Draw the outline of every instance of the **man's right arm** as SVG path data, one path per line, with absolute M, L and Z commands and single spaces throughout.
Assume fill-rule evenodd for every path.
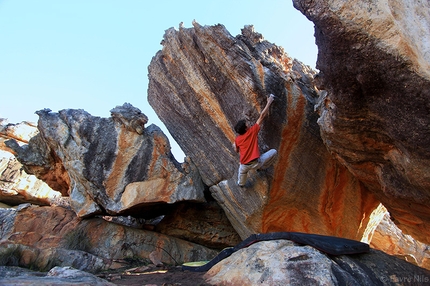
M 266 105 L 260 114 L 259 118 L 258 118 L 256 123 L 260 125 L 261 125 L 262 122 L 264 118 L 265 118 L 274 99 L 274 95 L 272 94 L 271 93 L 267 101 Z

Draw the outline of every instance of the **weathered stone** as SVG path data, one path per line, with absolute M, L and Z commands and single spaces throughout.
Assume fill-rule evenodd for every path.
M 65 285 L 70 285 L 85 286 L 89 285 L 100 286 L 113 286 L 114 284 L 96 276 L 70 267 L 55 267 L 46 273 L 34 271 L 17 267 L 10 267 L 0 266 L 0 285 L 19 285 L 23 286 L 28 285 L 44 285 L 48 286 Z
M 238 244 L 242 241 L 239 236 L 232 226 L 221 207 L 215 201 L 203 204 L 196 204 L 184 203 L 180 205 L 173 211 L 165 215 L 164 219 L 154 228 L 157 232 L 176 237 L 212 248 L 220 249 Z
M 429 246 L 414 239 L 409 235 L 404 234 L 390 219 L 390 215 L 384 207 L 381 208 L 384 210 L 381 221 L 372 234 L 370 245 L 373 248 L 383 251 L 388 254 L 396 256 L 421 267 L 428 269 L 430 269 L 430 248 Z
M 188 200 L 204 202 L 204 187 L 197 170 L 189 159 L 181 166 L 172 156 L 168 139 L 157 126 L 152 125 L 144 129 L 147 117 L 129 103 L 111 110 L 113 118 L 94 117 L 85 111 L 68 109 L 53 113 L 48 110 L 38 111 L 39 119 L 38 124 L 39 134 L 31 139 L 28 145 L 20 147 L 11 143 L 9 145 L 16 151 L 18 160 L 26 165 L 50 166 L 52 174 L 61 173 L 70 180 L 67 191 L 71 199 L 71 205 L 80 218 L 97 214 L 131 214 L 150 217 L 159 216 L 159 208 L 179 201 Z M 34 163 L 33 157 L 41 157 L 42 164 Z M 46 180 L 47 173 L 41 177 Z
M 321 85 L 328 93 L 321 103 L 319 123 L 323 140 L 331 152 L 362 182 L 372 191 L 388 210 L 396 224 L 406 233 L 411 235 L 425 243 L 430 243 L 430 68 L 430 1 L 396 0 L 363 1 L 293 0 L 294 6 L 314 22 L 316 42 L 319 50 L 317 64 L 320 74 Z
M 26 147 L 30 140 L 38 134 L 39 132 L 35 125 L 29 122 L 22 122 L 18 124 L 6 124 L 7 121 L 0 119 L 0 168 L 1 178 L 0 183 L 2 191 L 2 196 L 5 202 L 12 204 L 17 204 L 27 202 L 45 205 L 54 197 L 58 197 L 58 191 L 62 194 L 67 194 L 67 192 L 63 192 L 63 186 L 68 186 L 68 180 L 67 173 L 64 177 L 64 172 L 60 172 L 60 177 L 57 172 L 53 172 L 55 162 L 51 161 L 47 156 L 41 157 L 40 155 L 44 153 L 39 149 L 44 149 L 45 145 L 41 144 L 37 147 L 38 151 L 29 150 L 26 162 L 22 165 L 16 161 L 14 157 L 9 154 L 18 155 L 15 149 L 20 149 L 27 150 Z M 38 197 L 37 193 L 41 193 L 42 197 Z
M 342 165 L 334 159 L 323 144 L 317 122 L 318 115 L 313 109 L 320 95 L 314 84 L 315 71 L 288 56 L 281 48 L 264 40 L 261 34 L 254 32 L 252 26 L 246 26 L 240 35 L 233 38 L 222 25 L 202 26 L 194 22 L 192 28 L 167 29 L 162 43 L 163 47 L 152 60 L 149 69 L 148 101 L 181 147 L 197 166 L 204 182 L 208 185 L 213 196 L 224 210 L 242 239 L 253 233 L 279 231 L 298 231 L 333 235 L 360 240 L 368 221 L 369 215 L 378 203 L 360 182 Z M 266 171 L 251 174 L 245 189 L 236 186 L 239 157 L 232 146 L 235 136 L 233 127 L 239 119 L 244 118 L 254 124 L 270 93 L 276 94 L 276 98 L 267 117 L 263 123 L 259 138 L 262 151 L 273 148 L 278 150 L 279 158 L 274 167 Z
M 30 122 L 22 122 L 18 124 L 12 124 L 7 122 L 7 120 L 0 118 L 0 150 L 4 150 L 9 152 L 13 152 L 13 150 L 7 147 L 4 142 L 11 139 L 14 139 L 22 144 L 27 143 L 34 136 L 38 133 L 38 131 L 35 124 Z
M 11 128 L 9 123 L 0 133 L 0 138 L 2 142 L 0 145 L 0 149 L 5 150 L 14 154 L 22 165 L 22 168 L 27 174 L 36 176 L 39 179 L 43 181 L 54 190 L 59 192 L 63 195 L 68 195 L 67 191 L 70 185 L 70 180 L 65 171 L 60 159 L 50 149 L 42 139 L 36 128 L 36 132 L 31 124 L 29 128 Z M 17 132 L 22 130 L 30 132 L 27 134 Z
M 111 117 L 116 121 L 126 127 L 129 131 L 133 131 L 139 134 L 143 134 L 144 129 L 144 125 L 148 122 L 147 116 L 143 114 L 140 110 L 134 107 L 128 103 L 124 103 L 124 106 L 118 106 L 111 110 Z
M 33 175 L 29 175 L 24 171 L 21 163 L 17 161 L 13 154 L 0 150 L 0 201 L 12 205 L 16 205 L 27 202 L 40 205 L 49 205 L 56 202 L 61 199 L 62 195 L 58 192 L 53 190 L 45 183 L 37 178 Z
M 13 209 L 0 209 L 0 265 L 18 266 L 46 271 L 55 266 L 69 266 L 90 272 L 127 267 L 137 262 L 147 262 L 151 253 L 167 264 L 179 264 L 187 261 L 210 260 L 218 253 L 202 246 L 158 233 L 124 226 L 108 222 L 99 218 L 80 220 L 74 212 L 60 207 L 28 207 L 19 210 Z
M 116 268 L 116 263 L 109 259 L 104 259 L 95 255 L 93 255 L 85 251 L 67 249 L 59 247 L 42 248 L 38 248 L 25 245 L 4 242 L 0 244 L 0 265 L 17 266 L 34 269 L 45 272 L 49 271 L 52 267 L 59 266 L 68 266 L 88 272 L 95 273 L 105 270 L 114 269 Z M 118 267 L 125 265 L 118 264 Z
M 309 246 L 300 246 L 290 241 L 284 240 L 275 240 L 256 243 L 246 248 L 240 250 L 213 266 L 204 276 L 211 285 L 416 285 L 430 282 L 430 271 L 418 267 L 401 260 L 378 251 L 372 250 L 368 254 L 353 255 L 329 256 Z

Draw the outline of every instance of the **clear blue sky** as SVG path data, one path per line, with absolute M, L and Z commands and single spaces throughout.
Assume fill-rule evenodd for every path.
M 313 24 L 294 8 L 291 0 L 181 0 L 140 1 L 124 0 L 0 0 L 0 118 L 8 118 L 10 123 L 18 123 L 25 120 L 36 122 L 38 118 L 33 112 L 48 107 L 54 112 L 70 108 L 83 109 L 95 116 L 109 117 L 111 109 L 127 101 L 138 108 L 149 117 L 149 124 L 153 123 L 159 126 L 168 134 L 165 128 L 147 102 L 147 91 L 148 85 L 147 68 L 152 58 L 162 47 L 160 43 L 166 30 L 171 27 L 178 27 L 182 21 L 185 28 L 191 27 L 194 19 L 201 25 L 223 24 L 233 36 L 239 35 L 243 26 L 250 24 L 269 41 L 283 47 L 289 55 L 314 68 L 316 63 L 317 49 L 314 42 Z M 171 142 L 173 153 L 180 162 L 183 155 L 175 142 Z

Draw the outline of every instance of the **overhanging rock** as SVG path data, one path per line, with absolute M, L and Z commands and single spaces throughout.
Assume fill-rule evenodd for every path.
M 212 194 L 224 209 L 231 222 L 242 238 L 248 237 L 250 233 L 280 231 L 301 231 L 346 237 L 360 240 L 371 211 L 377 206 L 377 202 L 361 183 L 342 165 L 333 158 L 324 145 L 317 122 L 318 115 L 313 109 L 321 95 L 314 83 L 315 71 L 288 56 L 282 48 L 268 42 L 250 26 L 246 26 L 237 37 L 231 36 L 223 25 L 202 26 L 194 22 L 192 28 L 167 29 L 162 42 L 163 49 L 153 58 L 149 67 L 149 83 L 148 98 L 149 102 L 187 156 L 195 163 L 204 181 L 210 188 Z M 278 96 L 262 126 L 259 139 L 262 151 L 272 148 L 278 149 L 279 159 L 270 170 L 252 173 L 244 190 L 236 186 L 236 181 L 239 157 L 232 146 L 235 136 L 233 127 L 239 119 L 246 118 L 251 124 L 255 122 L 270 93 Z
M 319 124 L 321 128 L 323 140 L 329 149 L 383 204 L 387 208 L 396 224 L 406 233 L 425 243 L 430 243 L 430 53 L 430 1 L 396 0 L 362 1 L 294 0 L 294 5 L 315 24 L 315 37 L 319 49 L 317 67 L 320 71 L 321 84 L 328 92 L 321 105 Z

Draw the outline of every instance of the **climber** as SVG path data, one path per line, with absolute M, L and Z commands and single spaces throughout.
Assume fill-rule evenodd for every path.
M 233 146 L 240 155 L 240 163 L 238 175 L 238 180 L 237 184 L 241 187 L 245 185 L 249 171 L 255 169 L 265 169 L 274 163 L 277 153 L 276 149 L 271 149 L 260 156 L 258 141 L 258 132 L 259 132 L 261 123 L 268 113 L 270 106 L 274 99 L 274 95 L 270 94 L 265 107 L 260 114 L 254 126 L 248 127 L 246 120 L 239 120 L 233 129 L 239 134 L 236 138 Z

